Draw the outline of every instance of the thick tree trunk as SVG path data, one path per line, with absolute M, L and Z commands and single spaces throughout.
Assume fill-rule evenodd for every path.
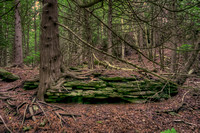
M 58 0 L 43 0 L 43 5 L 44 5 L 42 13 L 41 30 L 41 34 L 40 51 L 41 55 L 40 56 L 40 77 L 39 75 L 40 80 L 39 89 L 38 88 L 37 98 L 42 101 L 44 101 L 44 95 L 47 89 L 50 89 L 53 83 L 54 83 L 60 78 L 61 74 L 61 64 L 62 58 L 59 43 L 59 32 L 57 23 L 58 21 L 58 13 L 57 6 L 58 8 L 57 1 Z
M 23 59 L 22 44 L 22 32 L 21 23 L 21 19 L 19 11 L 20 3 L 16 6 L 15 11 L 15 37 L 14 52 L 14 65 L 21 66 L 23 63 Z M 15 0 L 15 3 L 18 3 L 19 1 L 20 0 Z

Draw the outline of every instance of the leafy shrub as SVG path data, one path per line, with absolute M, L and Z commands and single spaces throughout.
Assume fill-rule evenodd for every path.
M 24 62 L 27 64 L 32 64 L 36 61 L 39 61 L 40 54 L 41 53 L 37 52 L 35 53 L 34 53 L 28 56 L 24 59 Z
M 191 50 L 192 50 L 192 45 L 188 44 L 184 44 L 179 47 L 178 48 L 179 52 L 178 50 L 178 53 L 182 53 L 187 52 Z
M 170 129 L 160 132 L 163 133 L 177 133 L 175 129 L 173 127 L 170 131 Z

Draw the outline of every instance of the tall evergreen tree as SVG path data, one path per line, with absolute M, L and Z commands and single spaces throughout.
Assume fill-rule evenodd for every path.
M 22 66 L 23 62 L 23 57 L 22 42 L 22 31 L 21 24 L 20 9 L 20 0 L 15 0 L 16 7 L 15 10 L 15 35 L 14 50 L 14 65 L 21 66 Z
M 41 30 L 40 43 L 40 74 L 39 76 L 40 80 L 39 89 L 37 94 L 37 98 L 42 101 L 44 101 L 44 95 L 47 89 L 51 88 L 51 85 L 59 79 L 61 75 L 61 60 L 62 58 L 59 43 L 59 32 L 57 23 L 58 21 L 58 9 L 57 0 L 43 0 L 43 6 L 44 6 L 42 10 Z

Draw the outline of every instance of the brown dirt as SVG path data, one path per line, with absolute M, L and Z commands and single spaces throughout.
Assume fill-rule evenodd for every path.
M 136 104 L 86 104 L 49 104 L 52 105 L 57 105 L 61 107 L 66 110 L 59 109 L 55 107 L 51 107 L 44 104 L 39 104 L 42 106 L 46 113 L 51 124 L 47 124 L 43 127 L 39 125 L 43 122 L 46 118 L 43 113 L 36 115 L 36 120 L 35 122 L 31 119 L 29 111 L 27 111 L 25 120 L 23 125 L 21 124 L 23 119 L 25 108 L 28 104 L 32 106 L 31 102 L 35 95 L 36 90 L 24 91 L 21 85 L 24 80 L 32 77 L 39 72 L 35 69 L 36 70 L 27 69 L 25 70 L 17 68 L 5 68 L 15 74 L 19 75 L 21 79 L 14 82 L 8 83 L 0 81 L 0 96 L 1 98 L 3 93 L 8 97 L 14 97 L 9 102 L 17 107 L 24 102 L 27 103 L 20 108 L 19 109 L 19 113 L 15 114 L 17 109 L 8 105 L 5 100 L 0 100 L 0 114 L 8 127 L 13 133 L 24 132 L 23 128 L 30 126 L 32 128 L 27 132 L 31 133 L 33 132 L 42 133 L 81 132 L 102 133 L 106 132 L 115 133 L 120 133 L 124 132 L 131 133 L 158 133 L 164 130 L 175 128 L 177 132 L 184 133 L 200 133 L 200 91 L 198 90 L 190 89 L 193 87 L 189 87 L 186 89 L 179 89 L 179 94 L 176 96 L 164 101 L 154 103 Z M 0 133 L 8 132 L 0 118 Z M 55 112 L 60 113 L 66 113 L 72 115 L 65 116 L 61 115 L 62 119 L 62 122 Z M 183 99 L 184 105 L 179 108 Z M 123 72 L 123 76 L 127 75 L 128 72 Z M 42 111 L 40 109 L 34 112 L 37 113 Z M 176 112 L 170 112 L 169 110 L 178 111 Z M 8 90 L 12 88 L 15 89 Z

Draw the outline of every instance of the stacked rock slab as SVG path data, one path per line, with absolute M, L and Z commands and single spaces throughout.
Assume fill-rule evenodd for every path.
M 177 94 L 177 87 L 175 84 L 171 83 L 164 83 L 158 80 L 139 80 L 135 78 L 113 77 L 100 77 L 98 81 L 85 81 L 75 80 L 69 81 L 63 84 L 62 89 L 48 89 L 46 94 L 45 97 L 46 102 L 50 102 L 73 103 L 96 104 L 101 103 L 143 103 L 152 100 L 168 99 L 169 97 Z M 37 88 L 40 81 L 36 81 L 30 80 L 26 81 L 24 85 L 24 89 L 28 90 Z
M 177 86 L 171 83 L 164 83 L 158 80 L 154 81 L 147 80 L 143 80 L 139 81 L 134 78 L 112 77 L 101 77 L 100 80 L 96 81 L 77 81 L 79 80 L 71 81 L 67 82 L 63 84 L 63 88 L 58 90 L 59 89 L 51 89 L 47 90 L 47 92 L 45 96 L 46 100 L 46 102 L 52 102 L 73 103 L 96 104 L 99 103 L 143 103 L 152 100 L 166 99 L 173 95 L 177 94 Z

